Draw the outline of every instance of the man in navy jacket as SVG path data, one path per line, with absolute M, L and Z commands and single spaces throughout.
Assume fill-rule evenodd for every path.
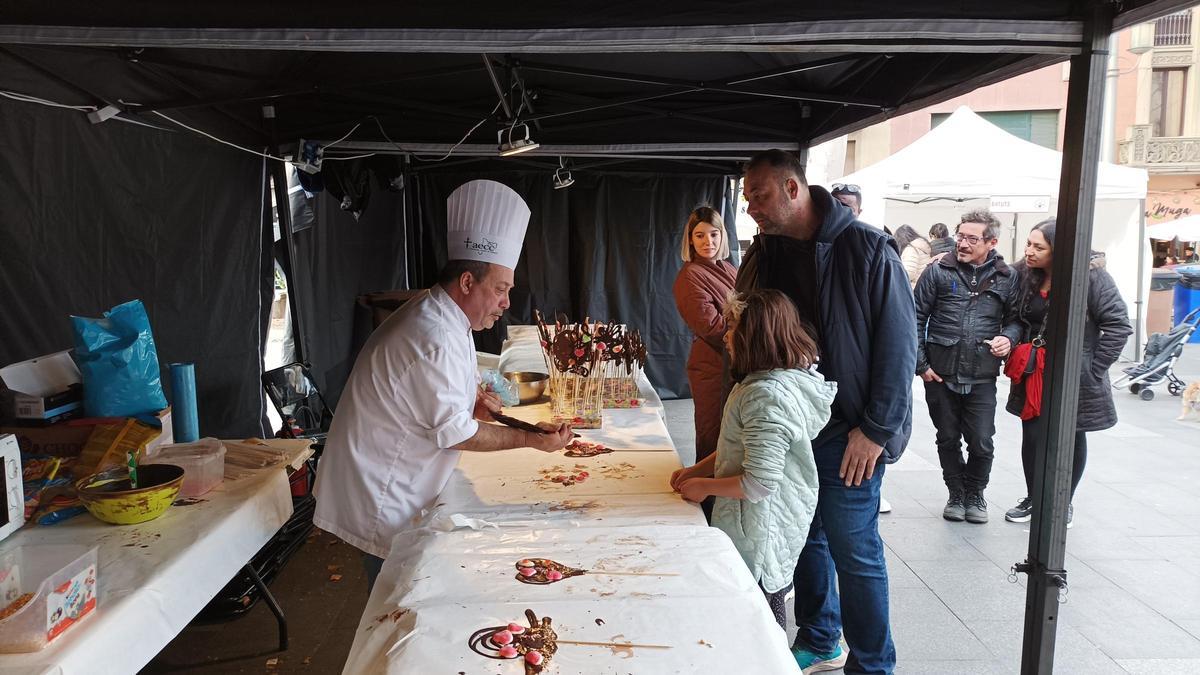
M 889 625 L 887 573 L 878 525 L 878 505 L 884 466 L 898 460 L 911 434 L 911 385 L 916 359 L 914 303 L 906 273 L 892 239 L 882 231 L 858 221 L 850 209 L 819 187 L 807 185 L 800 161 L 784 151 L 770 150 L 754 156 L 746 166 L 744 188 L 748 209 L 761 231 L 748 251 L 738 275 L 738 291 L 772 287 L 787 293 L 819 340 L 821 374 L 839 385 L 830 421 L 813 442 L 820 483 L 817 511 L 795 573 L 797 632 L 793 653 L 805 673 L 845 666 L 845 673 L 892 673 L 896 658 Z M 851 652 L 848 657 L 838 644 L 843 628 Z

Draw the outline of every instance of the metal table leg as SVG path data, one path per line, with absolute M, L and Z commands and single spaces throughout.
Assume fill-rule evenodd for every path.
M 277 620 L 279 635 L 279 651 L 286 651 L 288 647 L 287 625 L 286 618 L 281 608 L 267 586 L 252 565 L 248 562 L 243 569 L 250 577 Z

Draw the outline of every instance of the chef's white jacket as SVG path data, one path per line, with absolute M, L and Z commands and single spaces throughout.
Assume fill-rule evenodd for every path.
M 476 358 L 468 317 L 439 285 L 408 302 L 376 329 L 360 353 L 339 402 L 320 463 L 314 493 L 317 499 L 314 524 L 366 552 L 382 558 L 387 557 L 393 536 L 408 527 L 445 487 L 461 453 L 450 448 L 474 436 L 479 424 L 472 418 L 477 388 Z

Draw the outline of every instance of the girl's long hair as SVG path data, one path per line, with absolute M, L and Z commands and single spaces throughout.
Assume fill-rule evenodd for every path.
M 731 294 L 725 309 L 726 322 L 731 326 L 733 349 L 730 366 L 735 379 L 739 380 L 753 372 L 776 369 L 806 368 L 817 362 L 818 350 L 814 337 L 804 326 L 792 301 L 783 292 L 772 289 L 759 289 L 743 294 Z

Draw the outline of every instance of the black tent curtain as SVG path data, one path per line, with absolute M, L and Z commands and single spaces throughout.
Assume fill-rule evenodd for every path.
M 96 316 L 122 302 L 140 298 L 148 310 L 163 372 L 164 387 L 171 401 L 167 364 L 178 361 L 195 362 L 201 435 L 240 437 L 262 434 L 261 417 L 263 402 L 259 380 L 263 332 L 270 305 L 270 232 L 265 226 L 264 160 L 184 134 L 162 132 L 127 124 L 89 124 L 83 113 L 0 99 L 0 324 L 0 366 L 74 346 L 69 315 Z
M 339 163 L 332 163 L 321 175 L 329 189 L 314 193 L 293 192 L 292 205 L 295 251 L 289 296 L 299 306 L 306 356 L 319 389 L 334 408 L 352 368 L 358 350 L 370 329 L 369 313 L 355 310 L 355 299 L 368 292 L 407 288 L 406 267 L 405 194 L 392 188 L 385 180 L 361 181 L 386 174 L 369 169 L 366 161 Z M 350 195 L 349 209 L 342 209 L 344 194 L 337 186 L 350 184 L 351 175 L 362 190 Z
M 574 186 L 556 191 L 545 171 L 504 171 L 484 173 L 419 173 L 406 176 L 404 194 L 380 189 L 388 181 L 374 180 L 369 203 L 356 220 L 340 207 L 341 199 L 322 191 L 309 206 L 315 215 L 311 227 L 296 234 L 298 300 L 306 316 L 306 346 L 319 384 L 334 401 L 343 387 L 362 341 L 362 326 L 354 328 L 354 297 L 362 293 L 405 287 L 404 250 L 408 250 L 408 268 L 413 287 L 430 287 L 446 257 L 445 202 L 450 192 L 469 179 L 486 178 L 505 183 L 521 194 L 532 210 L 506 323 L 532 323 L 534 308 L 549 316 L 560 313 L 578 321 L 585 317 L 624 323 L 641 331 L 649 351 L 648 376 L 664 399 L 689 395 L 684 367 L 692 336 L 673 305 L 672 284 L 681 264 L 679 251 L 683 228 L 691 209 L 708 204 L 723 212 L 731 242 L 736 242 L 734 200 L 729 176 L 577 172 Z M 478 348 L 498 353 L 502 335 L 476 334 Z M 407 231 L 402 228 L 405 196 L 411 208 Z M 328 171 L 353 172 L 353 167 L 341 166 Z

